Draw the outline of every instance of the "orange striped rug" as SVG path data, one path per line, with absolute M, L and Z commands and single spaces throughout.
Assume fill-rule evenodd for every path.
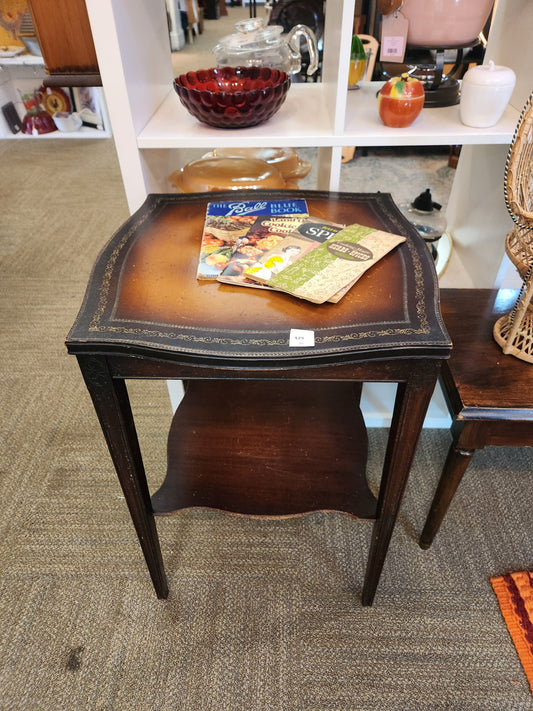
M 490 581 L 498 599 L 501 611 L 525 672 L 533 694 L 533 572 L 518 572 L 497 577 L 493 577 Z

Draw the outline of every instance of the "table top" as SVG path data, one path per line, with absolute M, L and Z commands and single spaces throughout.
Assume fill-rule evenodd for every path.
M 239 200 L 306 199 L 310 215 L 346 224 L 358 223 L 406 236 L 406 240 L 364 274 L 338 304 L 313 304 L 273 290 L 254 289 L 195 279 L 207 202 L 235 200 L 235 192 L 149 195 L 141 208 L 118 230 L 100 254 L 91 275 L 81 310 L 67 338 L 68 351 L 77 354 L 97 353 L 146 356 L 185 363 L 212 365 L 283 367 L 287 365 L 322 365 L 372 359 L 416 357 L 447 358 L 451 344 L 440 314 L 436 274 L 429 250 L 412 225 L 405 219 L 387 193 L 339 193 L 293 190 L 289 191 L 239 191 Z M 313 347 L 293 347 L 288 344 L 291 329 L 313 330 L 316 341 Z
M 493 327 L 498 318 L 510 312 L 516 301 L 519 291 L 506 289 L 442 289 L 441 294 L 442 313 L 453 343 L 453 348 L 450 359 L 444 365 L 443 378 L 454 412 L 465 418 L 502 418 L 502 410 L 506 410 L 505 419 L 533 419 L 533 365 L 510 355 L 505 355 L 493 336 Z

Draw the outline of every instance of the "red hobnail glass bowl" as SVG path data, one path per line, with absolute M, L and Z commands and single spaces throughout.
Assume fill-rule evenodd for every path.
M 238 128 L 254 126 L 264 122 L 273 116 L 284 102 L 291 83 L 290 77 L 284 72 L 266 67 L 217 67 L 179 75 L 174 81 L 174 87 L 182 103 L 188 111 L 200 121 L 211 126 L 225 128 Z
M 38 107 L 34 107 L 28 111 L 24 117 L 22 124 L 22 133 L 29 135 L 40 135 L 52 132 L 58 130 L 50 114 L 43 109 Z

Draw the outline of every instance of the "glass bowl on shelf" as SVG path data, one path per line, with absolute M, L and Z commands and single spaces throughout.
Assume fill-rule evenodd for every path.
M 35 136 L 50 133 L 57 130 L 57 128 L 51 116 L 42 107 L 35 107 L 28 110 L 22 121 L 22 133 L 28 135 Z
M 249 159 L 259 159 L 276 168 L 281 175 L 285 183 L 284 187 L 291 189 L 297 189 L 299 186 L 298 181 L 303 179 L 308 175 L 311 170 L 312 166 L 310 162 L 302 160 L 295 149 L 290 147 L 218 147 L 204 157 L 243 157 Z
M 56 126 L 51 116 L 43 107 L 41 103 L 41 97 L 38 91 L 29 93 L 21 94 L 22 101 L 27 112 L 22 121 L 22 133 L 28 135 L 35 136 L 49 133 L 57 130 Z
M 267 67 L 216 67 L 208 69 L 188 72 L 175 78 L 174 88 L 185 108 L 200 121 L 211 126 L 223 128 L 240 128 L 253 126 L 265 122 L 277 112 L 285 100 L 291 81 L 289 75 L 285 72 Z
M 198 160 L 192 161 L 170 175 L 169 180 L 172 186 L 185 193 L 200 192 L 209 192 L 222 190 L 257 189 L 286 189 L 286 184 L 280 171 L 274 166 L 258 158 L 239 156 L 211 156 L 207 155 Z

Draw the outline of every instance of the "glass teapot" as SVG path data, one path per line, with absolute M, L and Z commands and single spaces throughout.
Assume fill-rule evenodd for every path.
M 301 66 L 301 57 L 299 47 L 299 43 L 302 36 L 306 41 L 310 59 L 307 75 L 315 73 L 318 67 L 318 52 L 316 39 L 313 32 L 309 27 L 299 24 L 293 27 L 288 34 L 282 34 L 283 28 L 277 25 L 265 26 L 263 18 L 250 18 L 236 23 L 237 33 L 223 37 L 213 49 L 218 66 L 266 66 L 283 71 L 290 75 L 300 72 Z

